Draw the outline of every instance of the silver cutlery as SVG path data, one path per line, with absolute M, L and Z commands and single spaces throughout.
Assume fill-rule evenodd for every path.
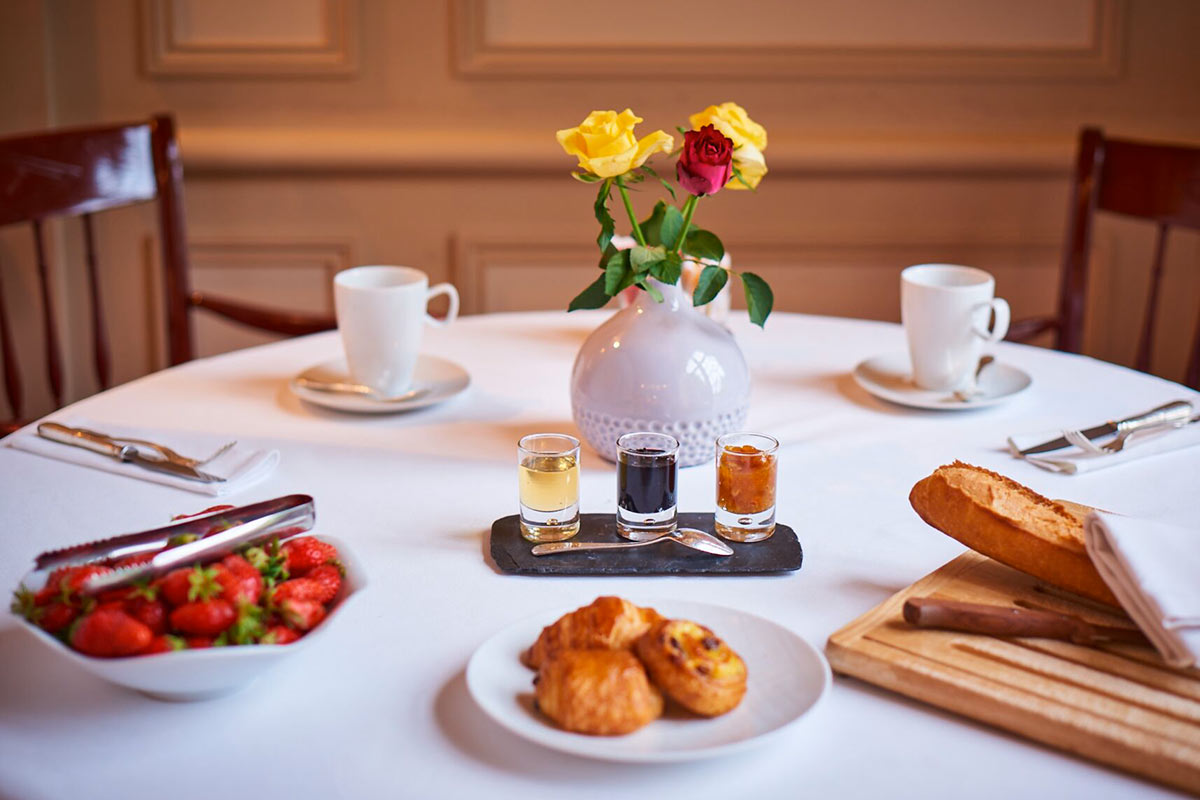
M 236 440 L 228 442 L 206 458 L 198 459 L 187 457 L 168 447 L 152 441 L 137 438 L 112 435 L 81 428 L 75 430 L 115 442 L 120 442 L 143 446 L 158 452 L 164 460 L 190 467 L 199 467 L 214 460 L 229 450 L 237 444 Z
M 430 389 L 426 387 L 415 389 L 396 395 L 385 395 L 363 384 L 333 381 L 329 382 L 316 380 L 302 375 L 295 379 L 296 385 L 315 391 L 338 394 L 354 394 L 368 397 L 383 402 L 396 402 L 418 398 L 429 393 Z
M 1128 429 L 1119 433 L 1114 439 L 1101 446 L 1101 450 L 1111 454 L 1121 452 L 1129 440 L 1136 434 L 1167 429 L 1181 428 L 1200 419 L 1200 415 L 1185 420 L 1148 427 Z
M 81 448 L 148 469 L 206 483 L 225 482 L 225 478 L 210 474 L 191 466 L 163 459 L 150 458 L 141 454 L 134 444 L 122 444 L 107 437 L 82 429 L 73 428 L 52 422 L 45 422 L 38 425 L 37 431 L 40 436 L 49 440 Z
M 1185 422 L 1191 417 L 1193 410 L 1192 404 L 1185 401 L 1173 401 L 1141 414 L 1117 421 L 1110 421 L 1088 429 L 1080 431 L 1083 437 L 1092 441 L 1110 434 Z M 1020 450 L 1019 454 L 1024 456 L 1053 451 L 1071 446 L 1071 442 L 1064 436 L 1035 446 Z
M 981 357 L 968 385 L 962 389 L 953 391 L 953 398 L 961 402 L 969 402 L 982 393 L 978 383 L 979 376 L 987 366 L 995 361 L 994 357 L 990 355 L 985 355 Z
M 665 541 L 674 541 L 687 547 L 714 555 L 727 556 L 734 554 L 733 549 L 727 544 L 711 534 L 694 528 L 679 528 L 669 533 L 650 540 L 634 542 L 589 542 L 569 541 L 540 544 L 533 547 L 531 553 L 536 556 L 547 555 L 574 551 L 620 549 L 645 546 Z

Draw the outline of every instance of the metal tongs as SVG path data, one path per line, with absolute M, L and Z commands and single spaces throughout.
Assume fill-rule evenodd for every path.
M 312 496 L 297 494 L 188 519 L 166 527 L 118 536 L 45 552 L 35 558 L 37 570 L 159 551 L 175 537 L 193 535 L 201 538 L 160 552 L 147 562 L 113 570 L 89 579 L 80 589 L 80 594 L 91 595 L 161 576 L 174 569 L 222 557 L 241 547 L 260 544 L 275 538 L 285 539 L 311 529 L 315 522 L 315 506 Z

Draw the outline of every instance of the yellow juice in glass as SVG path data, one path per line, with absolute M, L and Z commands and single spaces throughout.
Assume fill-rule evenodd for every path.
M 571 538 L 579 531 L 579 463 L 578 440 L 564 435 L 541 434 L 524 437 L 519 448 L 518 472 L 521 530 L 527 540 L 537 542 L 559 541 Z

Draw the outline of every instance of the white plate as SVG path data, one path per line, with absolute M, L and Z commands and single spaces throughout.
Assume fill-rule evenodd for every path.
M 319 382 L 353 382 L 344 358 L 336 358 L 311 367 L 289 382 L 290 391 L 303 400 L 330 409 L 355 413 L 384 414 L 408 411 L 443 402 L 465 391 L 470 383 L 470 377 L 464 368 L 453 362 L 432 355 L 418 355 L 411 390 L 426 390 L 406 400 L 392 401 L 378 400 L 365 395 L 319 391 L 302 386 L 297 382 L 300 377 Z
M 520 663 L 518 655 L 535 641 L 543 628 L 575 608 L 554 609 L 511 625 L 482 644 L 470 659 L 466 674 L 468 689 L 475 701 L 496 722 L 518 736 L 553 749 L 585 757 L 622 762 L 670 762 L 706 758 L 756 746 L 800 720 L 826 692 L 831 682 L 830 668 L 823 655 L 795 633 L 771 621 L 734 609 L 687 601 L 648 603 L 670 618 L 689 618 L 712 629 L 743 657 L 748 667 L 748 691 L 737 709 L 710 720 L 674 710 L 630 735 L 613 737 L 591 736 L 563 731 L 533 708 L 532 672 Z
M 954 397 L 952 390 L 937 391 L 920 389 L 911 380 L 911 363 L 907 353 L 902 352 L 873 357 L 858 364 L 851 374 L 859 386 L 878 398 L 910 407 L 938 410 L 965 410 L 991 406 L 1006 401 L 1031 386 L 1032 378 L 1022 370 L 1014 366 L 997 361 L 986 367 L 980 375 L 978 385 L 981 393 L 969 401 L 962 401 Z

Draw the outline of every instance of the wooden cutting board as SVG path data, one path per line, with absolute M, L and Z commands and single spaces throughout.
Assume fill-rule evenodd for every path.
M 1170 669 L 1150 647 L 1122 644 L 1088 647 L 1042 638 L 1008 638 L 915 628 L 902 620 L 902 606 L 908 597 L 934 596 L 954 600 L 1031 608 L 1071 614 L 1096 624 L 1133 626 L 1124 613 L 1056 589 L 977 553 L 968 552 L 903 590 L 832 635 L 825 649 L 834 670 L 1099 762 L 1200 795 L 1200 669 Z

